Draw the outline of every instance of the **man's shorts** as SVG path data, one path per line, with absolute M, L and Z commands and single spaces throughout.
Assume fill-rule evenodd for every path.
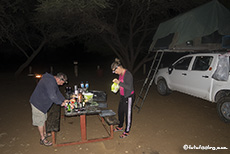
M 31 104 L 32 110 L 32 124 L 35 126 L 44 126 L 45 122 L 47 119 L 47 113 L 45 114 L 39 110 L 34 106 Z

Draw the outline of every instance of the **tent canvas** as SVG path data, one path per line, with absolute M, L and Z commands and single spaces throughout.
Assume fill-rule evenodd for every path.
M 186 49 L 184 50 L 190 49 L 194 50 L 211 49 L 215 50 L 221 48 L 221 42 L 222 36 L 230 35 L 230 11 L 226 8 L 220 3 L 216 0 L 212 0 L 212 1 L 200 6 L 185 13 L 175 17 L 167 21 L 160 24 L 153 38 L 149 51 L 152 51 L 158 49 L 162 49 L 177 50 Z M 207 37 L 217 39 L 217 41 L 212 41 L 208 42 L 202 41 L 202 36 L 204 41 Z M 189 46 L 185 44 L 188 41 L 193 42 Z

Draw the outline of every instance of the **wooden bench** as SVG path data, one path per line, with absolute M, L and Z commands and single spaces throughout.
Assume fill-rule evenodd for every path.
M 103 117 L 105 121 L 108 125 L 118 125 L 119 123 L 119 122 L 115 116 L 105 116 L 107 117 Z
M 104 127 L 107 131 L 111 138 L 113 138 L 113 133 L 114 125 L 118 125 L 119 124 L 119 120 L 116 120 L 118 119 L 114 116 L 106 116 L 104 117 L 100 117 L 102 123 Z M 109 128 L 105 125 L 107 124 L 109 127 Z

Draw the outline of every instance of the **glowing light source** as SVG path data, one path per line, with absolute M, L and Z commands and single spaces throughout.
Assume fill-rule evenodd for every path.
M 36 73 L 35 78 L 39 79 L 43 76 L 41 74 L 37 74 Z

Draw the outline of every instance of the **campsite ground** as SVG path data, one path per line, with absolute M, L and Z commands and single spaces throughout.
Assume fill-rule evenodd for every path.
M 156 87 L 152 85 L 147 98 L 141 111 L 137 114 L 137 110 L 133 110 L 133 124 L 130 136 L 124 139 L 119 138 L 120 133 L 116 133 L 113 139 L 107 141 L 85 144 L 62 147 L 46 147 L 39 144 L 39 135 L 37 129 L 31 125 L 31 109 L 28 100 L 36 84 L 35 80 L 27 76 L 26 70 L 16 81 L 13 76 L 13 72 L 0 73 L 1 84 L 0 89 L 0 98 L 1 102 L 0 115 L 0 148 L 1 154 L 41 154 L 45 153 L 54 154 L 71 154 L 73 153 L 88 154 L 174 154 L 183 153 L 188 154 L 193 153 L 206 154 L 228 154 L 230 150 L 184 150 L 183 147 L 185 144 L 193 146 L 226 147 L 230 149 L 230 125 L 223 122 L 219 119 L 216 110 L 216 105 L 206 101 L 176 92 L 166 97 L 160 96 L 156 91 Z M 101 90 L 105 91 L 107 95 L 108 108 L 117 111 L 119 96 L 110 91 L 111 80 L 115 77 L 108 67 L 103 68 L 103 75 L 96 72 L 96 65 L 85 65 L 85 67 L 79 66 L 79 75 L 76 79 L 74 75 L 72 66 L 68 67 L 64 65 L 53 68 L 65 72 L 69 77 L 69 87 L 81 81 L 89 81 L 90 85 L 90 89 Z M 61 129 L 57 136 L 57 142 L 66 142 L 80 139 L 79 117 L 74 117 L 70 118 L 61 118 Z M 96 138 L 105 135 L 104 130 L 95 116 L 87 116 L 87 134 L 89 138 Z M 143 75 L 134 76 L 135 82 L 135 89 L 138 93 L 143 82 Z M 64 92 L 64 87 L 61 87 L 61 91 Z

